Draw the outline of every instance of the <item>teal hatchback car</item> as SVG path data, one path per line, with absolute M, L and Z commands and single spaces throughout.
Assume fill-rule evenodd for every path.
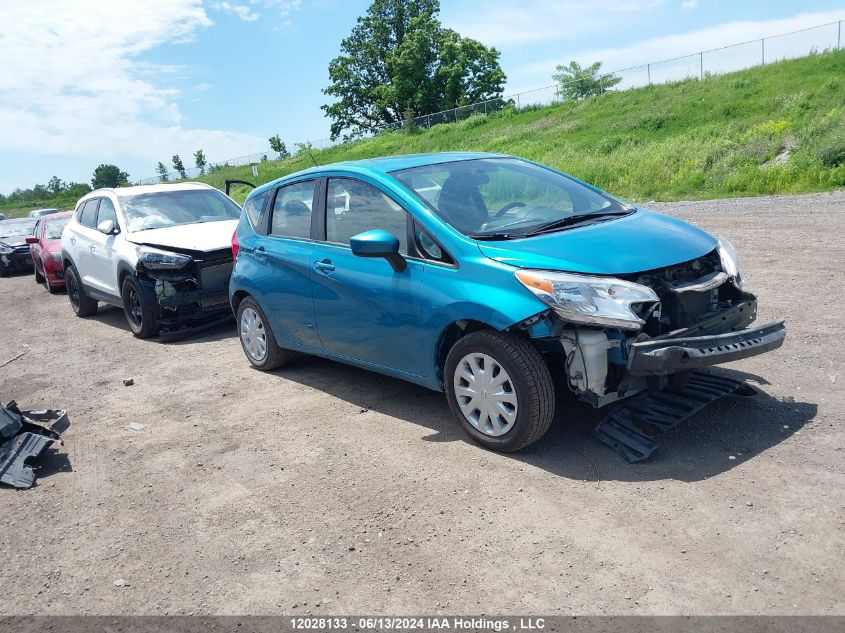
M 697 369 L 762 353 L 780 346 L 786 333 L 782 321 L 749 328 L 756 315 L 756 297 L 743 290 L 743 273 L 732 245 L 677 219 L 634 206 L 554 169 L 521 158 L 477 153 L 446 153 L 387 157 L 315 167 L 258 187 L 249 195 L 233 240 L 235 261 L 229 293 L 245 357 L 258 369 L 269 370 L 282 366 L 295 351 L 314 354 L 445 391 L 451 409 L 471 438 L 489 449 L 512 452 L 537 441 L 555 417 L 555 378 L 596 408 L 636 394 L 648 394 L 676 404 L 675 416 L 734 388 L 702 385 Z M 604 439 L 633 460 L 651 453 L 647 438 L 621 418 L 603 430 Z

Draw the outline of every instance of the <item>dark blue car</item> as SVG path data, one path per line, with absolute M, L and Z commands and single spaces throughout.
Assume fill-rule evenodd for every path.
M 486 447 L 507 452 L 520 449 L 542 437 L 556 411 L 553 378 L 558 378 L 583 400 L 598 407 L 641 392 L 662 392 L 697 368 L 758 354 L 780 346 L 785 334 L 782 322 L 748 329 L 756 314 L 756 299 L 743 290 L 742 272 L 733 248 L 689 224 L 627 203 L 549 167 L 512 157 L 469 152 L 391 157 L 321 166 L 296 173 L 258 188 L 249 195 L 232 243 L 237 255 L 229 291 L 245 356 L 258 369 L 269 370 L 283 365 L 294 351 L 323 356 L 446 392 L 451 409 L 472 438 Z

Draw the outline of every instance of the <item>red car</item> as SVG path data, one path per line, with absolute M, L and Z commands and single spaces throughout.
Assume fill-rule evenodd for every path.
M 72 211 L 44 216 L 38 220 L 32 235 L 25 240 L 30 246 L 36 283 L 43 283 L 52 294 L 66 287 L 61 254 L 61 237 L 63 229 L 72 215 Z

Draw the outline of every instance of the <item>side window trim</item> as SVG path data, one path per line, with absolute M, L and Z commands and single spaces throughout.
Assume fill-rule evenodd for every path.
M 377 184 L 368 180 L 350 175 L 325 176 L 325 194 L 323 197 L 324 205 L 322 211 L 323 222 L 322 223 L 322 233 L 319 239 L 323 243 L 351 249 L 351 246 L 347 243 L 328 241 L 327 232 L 328 186 L 330 180 L 347 180 L 367 185 L 373 187 L 394 202 L 405 213 L 406 227 L 405 243 L 410 248 L 414 220 L 413 216 L 404 204 L 398 200 L 393 194 Z
M 411 236 L 409 244 L 413 245 L 409 251 L 409 257 L 413 259 L 418 259 L 427 263 L 455 269 L 459 268 L 457 261 L 442 244 L 439 240 L 432 236 L 431 232 L 426 229 L 419 221 L 413 220 L 411 227 Z M 426 255 L 419 246 L 417 236 L 417 231 L 424 232 L 441 250 L 444 256 L 443 260 L 434 259 Z
M 95 229 L 96 227 L 96 221 L 99 211 L 99 206 L 101 197 L 96 197 L 88 200 L 84 203 L 83 207 L 87 207 L 87 205 L 93 203 L 94 205 L 93 215 L 94 219 L 94 224 L 90 225 L 80 221 L 81 225 L 88 228 Z M 85 214 L 85 208 L 83 208 L 80 219 L 84 218 Z
M 117 212 L 117 208 L 114 201 L 105 196 L 100 199 L 97 209 L 94 229 L 101 223 L 100 217 L 100 213 L 102 209 L 102 204 L 103 200 L 107 200 L 111 204 L 114 215 L 114 221 L 117 227 L 122 230 L 120 223 Z
M 315 224 L 314 219 L 316 204 L 319 198 L 318 194 L 322 178 L 318 177 L 311 177 L 284 183 L 274 189 L 272 195 L 268 199 L 265 216 L 265 220 L 262 223 L 263 235 L 267 237 L 303 241 L 314 241 L 314 228 Z M 280 191 L 284 188 L 310 182 L 315 182 L 314 190 L 312 197 L 310 237 L 302 237 L 272 234 L 272 217 L 274 212 L 276 200 Z

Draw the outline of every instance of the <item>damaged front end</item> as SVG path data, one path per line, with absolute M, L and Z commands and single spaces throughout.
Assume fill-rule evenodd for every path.
M 744 281 L 733 248 L 721 241 L 718 248 L 700 258 L 664 268 L 611 278 L 520 270 L 515 275 L 527 288 L 550 305 L 551 309 L 519 325 L 543 352 L 563 358 L 569 388 L 581 399 L 597 407 L 644 392 L 630 408 L 640 412 L 633 419 L 653 423 L 654 416 L 644 416 L 643 411 L 663 408 L 662 429 L 678 423 L 710 401 L 728 393 L 744 391 L 742 383 L 727 379 L 717 385 L 699 369 L 764 353 L 782 346 L 786 333 L 783 321 L 749 328 L 757 313 L 757 297 L 743 290 Z M 615 447 L 631 462 L 648 457 L 657 446 L 634 437 L 636 450 L 623 451 L 621 440 L 610 441 L 599 424 L 598 436 Z M 623 426 L 632 438 L 640 431 L 633 425 Z M 667 394 L 661 405 L 648 394 Z M 673 407 L 666 402 L 684 403 Z
M 154 309 L 161 332 L 160 337 L 172 340 L 231 319 L 232 315 L 228 299 L 228 286 L 233 266 L 232 252 L 228 248 L 205 252 L 182 250 L 175 252 L 166 252 L 144 246 L 139 248 L 139 258 L 136 268 L 136 275 L 141 290 L 142 300 Z

